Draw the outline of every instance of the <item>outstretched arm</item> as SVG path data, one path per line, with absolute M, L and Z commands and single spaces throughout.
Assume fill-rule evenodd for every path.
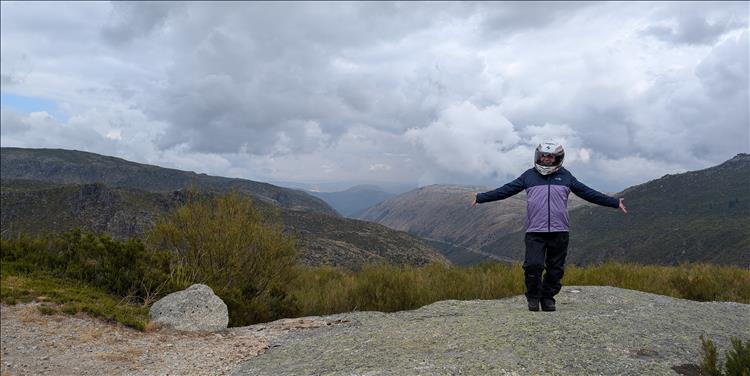
M 591 188 L 580 182 L 574 178 L 570 187 L 571 191 L 578 196 L 587 201 L 599 205 L 606 206 L 615 208 L 619 208 L 622 212 L 626 214 L 627 210 L 624 205 L 624 198 L 617 198 L 608 196 Z
M 479 203 L 495 201 L 504 199 L 514 195 L 520 192 L 524 189 L 524 184 L 522 176 L 503 186 L 494 190 L 482 193 L 475 193 L 474 199 L 472 203 L 472 207 Z

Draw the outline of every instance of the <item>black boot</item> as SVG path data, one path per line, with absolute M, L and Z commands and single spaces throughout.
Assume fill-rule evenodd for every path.
M 528 307 L 529 311 L 539 311 L 540 305 L 540 300 L 536 298 L 527 298 Z
M 543 311 L 548 311 L 546 312 L 552 311 L 556 311 L 555 302 L 556 301 L 552 298 L 542 298 L 541 301 L 541 307 Z

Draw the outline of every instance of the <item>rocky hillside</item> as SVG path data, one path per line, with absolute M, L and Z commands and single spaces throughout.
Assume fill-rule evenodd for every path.
M 528 312 L 523 296 L 497 300 L 441 301 L 416 310 L 391 313 L 373 312 L 356 312 L 314 318 L 323 321 L 340 323 L 292 333 L 275 341 L 265 353 L 249 360 L 233 371 L 233 376 L 250 375 L 474 375 L 665 375 L 694 374 L 701 359 L 701 334 L 713 340 L 722 353 L 730 347 L 730 335 L 748 341 L 750 332 L 737 328 L 747 328 L 747 304 L 710 302 L 702 303 L 606 286 L 566 286 L 558 297 L 558 312 Z
M 105 233 L 119 239 L 143 235 L 147 229 L 153 226 L 158 216 L 165 214 L 185 200 L 179 190 L 172 193 L 149 192 L 124 188 L 110 188 L 100 183 L 79 185 L 75 184 L 60 184 L 27 180 L 4 180 L 0 181 L 0 227 L 3 239 L 23 233 L 30 234 L 41 234 L 47 232 L 60 233 L 77 227 L 100 234 Z
M 367 185 L 359 185 L 340 192 L 308 192 L 312 195 L 322 199 L 331 206 L 338 212 L 343 215 L 350 218 L 356 218 L 366 209 L 381 202 L 386 199 L 395 195 L 384 191 L 377 186 Z
M 433 185 L 416 189 L 388 199 L 366 210 L 359 218 L 365 220 L 382 224 L 391 228 L 408 232 L 429 239 L 434 239 L 465 247 L 478 248 L 491 241 L 495 233 L 505 233 L 522 227 L 522 220 L 525 209 L 525 195 L 519 195 L 494 205 L 487 205 L 471 208 L 472 193 L 490 190 L 485 187 L 469 187 L 438 185 Z
M 61 184 L 24 180 L 2 180 L 0 195 L 0 233 L 6 238 L 20 233 L 35 234 L 66 231 L 77 227 L 97 233 L 105 233 L 120 239 L 143 235 L 155 222 L 157 218 L 184 202 L 184 196 L 180 191 L 166 192 L 150 192 L 126 188 L 112 188 L 100 183 L 94 184 Z M 279 208 L 285 229 L 298 239 L 302 262 L 309 265 L 338 265 L 356 269 L 367 263 L 388 263 L 400 265 L 421 265 L 434 261 L 448 263 L 447 259 L 417 237 L 376 224 L 329 215 L 320 212 Z M 269 211 L 276 206 L 264 201 L 255 201 L 261 210 Z
M 750 267 L 750 162 L 750 154 L 739 154 L 730 160 L 717 166 L 702 170 L 666 176 L 628 189 L 617 195 L 624 198 L 630 214 L 625 215 L 611 208 L 589 206 L 570 211 L 571 239 L 568 261 L 581 264 L 597 263 L 608 260 L 654 264 L 673 265 L 685 262 L 706 262 Z M 520 260 L 523 254 L 523 232 L 517 231 L 498 238 L 495 242 L 485 245 L 483 251 Z
M 342 265 L 354 270 L 365 264 L 385 262 L 398 265 L 423 265 L 431 262 L 450 263 L 445 257 L 421 239 L 405 232 L 394 230 L 384 226 L 354 219 L 335 218 L 319 213 L 284 210 L 282 214 L 284 224 L 302 242 L 304 253 L 303 258 L 308 265 Z
M 498 237 L 523 229 L 526 209 L 526 196 L 524 192 L 505 200 L 473 207 L 470 206 L 475 192 L 484 192 L 497 188 L 433 185 L 416 189 L 391 198 L 365 211 L 359 218 L 413 234 L 428 239 L 445 243 L 460 248 L 444 251 L 459 254 L 460 249 L 466 250 L 453 262 L 470 263 L 490 258 L 476 252 L 486 245 L 494 242 Z M 589 204 L 576 197 L 571 197 L 569 204 L 571 208 Z
M 170 192 L 194 185 L 205 191 L 217 191 L 222 192 L 233 189 L 249 193 L 259 199 L 285 208 L 317 211 L 333 215 L 338 215 L 333 209 L 320 199 L 312 196 L 302 191 L 279 187 L 270 184 L 248 180 L 213 176 L 137 163 L 118 158 L 80 151 L 57 149 L 34 149 L 3 147 L 0 151 L 0 179 L 21 179 L 52 182 L 64 184 L 84 184 L 101 183 L 113 188 L 130 188 L 153 192 Z

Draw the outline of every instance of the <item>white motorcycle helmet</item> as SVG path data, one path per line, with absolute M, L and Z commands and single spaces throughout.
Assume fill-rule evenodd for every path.
M 545 142 L 540 144 L 539 144 L 535 150 L 534 161 L 535 168 L 541 175 L 549 175 L 559 170 L 562 166 L 565 155 L 563 147 L 561 144 L 550 142 Z M 549 154 L 555 157 L 554 162 L 550 165 L 542 165 L 541 160 L 541 156 L 545 154 Z

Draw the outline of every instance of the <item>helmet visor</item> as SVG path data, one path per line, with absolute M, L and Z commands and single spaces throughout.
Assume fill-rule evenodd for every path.
M 535 156 L 535 163 L 544 166 L 557 166 L 561 165 L 564 157 L 564 153 L 551 153 L 536 151 Z

